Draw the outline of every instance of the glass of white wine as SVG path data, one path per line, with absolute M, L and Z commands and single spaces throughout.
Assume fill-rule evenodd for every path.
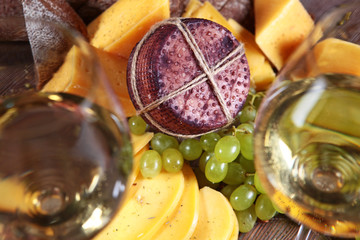
M 7 18 L 0 20 L 0 176 L 0 240 L 90 239 L 108 223 L 120 205 L 128 176 L 132 167 L 132 150 L 127 125 L 121 107 L 104 74 L 94 51 L 78 32 L 65 26 L 38 19 Z M 63 59 L 51 62 L 61 62 L 71 51 L 76 51 L 75 66 L 84 68 L 84 78 L 78 95 L 66 93 L 41 91 L 37 83 L 42 74 L 39 73 L 41 64 L 43 72 L 49 57 Z M 46 31 L 61 39 L 63 48 L 59 50 L 40 37 L 42 33 L 49 37 Z M 74 69 L 68 69 L 68 75 L 73 74 Z M 9 30 L 9 22 L 13 27 Z
M 314 30 L 290 58 L 263 100 L 256 119 L 255 141 L 255 165 L 264 187 L 276 205 L 294 220 L 302 224 L 301 229 L 309 228 L 327 235 L 343 237 L 355 237 L 360 235 L 360 44 L 360 1 L 354 1 L 350 4 L 339 6 L 327 13 L 317 22 Z M 298 239 L 305 239 L 308 232 L 299 230 Z

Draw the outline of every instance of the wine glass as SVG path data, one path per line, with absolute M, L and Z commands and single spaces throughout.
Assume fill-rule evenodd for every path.
M 132 167 L 132 150 L 126 121 L 121 108 L 102 70 L 94 50 L 77 31 L 66 26 L 39 19 L 32 19 L 28 17 L 25 22 L 20 18 L 12 18 L 0 19 L 0 188 L 0 239 L 5 240 L 90 239 L 109 222 L 121 202 L 127 179 Z M 70 65 L 69 74 L 63 75 L 64 81 L 77 67 L 82 69 L 82 79 L 79 83 L 79 90 L 69 93 L 43 91 L 41 81 L 52 81 L 55 72 L 61 71 L 62 64 L 73 59 L 67 56 L 75 51 L 78 64 Z M 42 34 L 60 39 L 61 49 L 49 43 L 49 39 L 41 38 Z M 50 75 L 50 79 L 40 79 Z M 13 27 L 9 30 L 9 22 Z
M 254 136 L 255 166 L 265 189 L 275 204 L 291 218 L 302 224 L 296 239 L 306 239 L 308 234 L 307 228 L 329 235 L 343 237 L 354 237 L 360 235 L 360 44 L 360 1 L 353 1 L 352 4 L 338 6 L 324 15 L 316 24 L 312 33 L 292 55 L 267 93 L 259 109 Z

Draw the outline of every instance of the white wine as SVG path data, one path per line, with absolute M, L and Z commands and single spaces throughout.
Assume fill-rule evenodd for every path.
M 29 239 L 89 239 L 107 224 L 118 207 L 125 188 L 127 178 L 132 166 L 132 151 L 129 137 L 118 119 L 108 111 L 81 98 L 67 94 L 51 94 L 34 93 L 6 100 L 0 106 L 0 240 Z
M 255 137 L 255 154 L 256 166 L 263 183 L 277 205 L 291 217 L 318 231 L 329 234 L 346 237 L 353 237 L 360 234 L 360 78 L 348 75 L 336 74 L 325 74 L 317 77 L 292 82 L 284 81 L 280 87 L 269 95 L 268 101 L 263 103 L 263 110 L 258 116 Z

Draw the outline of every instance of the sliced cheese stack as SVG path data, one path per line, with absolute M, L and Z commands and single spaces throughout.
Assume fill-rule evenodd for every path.
M 136 192 L 131 194 L 123 204 L 111 223 L 93 239 L 106 240 L 114 239 L 118 240 L 125 239 L 155 239 L 188 239 L 193 233 L 198 222 L 199 208 L 199 191 L 196 178 L 192 170 L 188 165 L 184 165 L 183 170 L 177 173 L 168 173 L 163 171 L 156 177 L 152 179 L 145 179 L 139 174 L 137 178 L 130 188 L 136 187 Z

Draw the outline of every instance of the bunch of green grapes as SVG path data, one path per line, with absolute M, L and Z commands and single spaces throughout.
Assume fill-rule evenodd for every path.
M 257 220 L 268 221 L 278 212 L 267 195 L 262 187 L 254 166 L 253 139 L 254 123 L 256 116 L 257 110 L 264 93 L 251 91 L 243 108 L 237 117 L 235 123 L 231 127 L 215 132 L 208 133 L 203 135 L 199 138 L 193 138 L 181 140 L 160 132 L 155 134 L 150 143 L 150 149 L 144 153 L 140 161 L 140 171 L 144 177 L 155 177 L 163 169 L 169 172 L 176 172 L 181 170 L 185 160 L 188 161 L 193 168 L 198 180 L 200 187 L 209 186 L 222 192 L 229 200 L 238 218 L 240 232 L 248 232 L 253 228 Z M 135 134 L 143 134 L 146 130 L 146 123 L 141 117 L 136 116 L 129 119 L 130 130 Z

